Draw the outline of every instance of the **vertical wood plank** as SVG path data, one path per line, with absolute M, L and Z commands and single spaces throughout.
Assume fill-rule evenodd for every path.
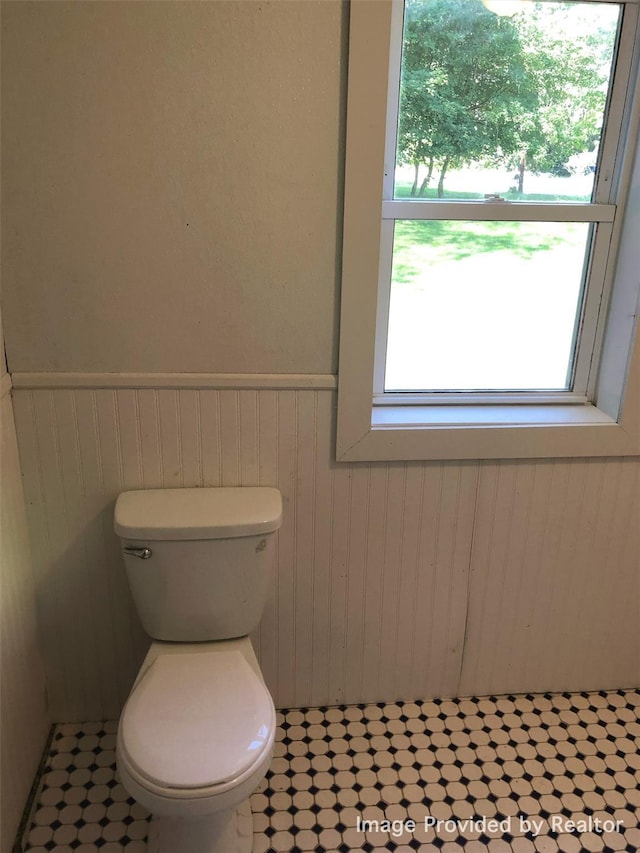
M 284 391 L 277 394 L 277 420 L 276 425 L 278 464 L 278 485 L 283 495 L 283 522 L 278 534 L 278 559 L 276 591 L 278 602 L 278 621 L 276 627 L 278 640 L 277 689 L 281 704 L 287 707 L 294 707 L 297 663 L 295 642 L 296 636 L 296 617 L 295 606 L 297 593 L 295 564 L 297 525 L 296 487 L 297 479 L 296 453 L 297 433 L 297 403 L 295 391 Z
M 383 696 L 391 685 L 395 685 L 397 671 L 399 599 L 401 570 L 401 555 L 406 507 L 406 464 L 396 464 L 388 466 L 387 497 L 387 505 L 385 510 L 386 526 L 382 558 L 382 580 L 379 629 L 380 635 L 378 681 L 376 691 L 377 696 Z
M 200 392 L 196 390 L 182 390 L 177 393 L 179 444 L 179 456 L 181 461 L 180 478 L 180 485 L 186 487 L 202 486 L 203 482 L 202 438 L 200 420 Z
M 366 570 L 363 601 L 364 613 L 364 644 L 363 665 L 360 677 L 360 695 L 364 696 L 363 701 L 377 701 L 379 685 L 378 680 L 382 642 L 380 627 L 382 618 L 384 569 L 381 557 L 386 551 L 389 466 L 372 466 L 369 492 L 367 550 L 366 555 Z
M 165 393 L 155 390 L 140 390 L 135 392 L 135 407 L 136 421 L 134 425 L 139 443 L 142 464 L 144 488 L 162 488 L 164 481 L 164 460 L 162 456 L 162 437 L 160 417 L 160 394 Z M 124 468 L 128 467 L 125 459 Z
M 406 465 L 404 491 L 402 528 L 399 532 L 400 538 L 398 604 L 396 618 L 397 649 L 394 670 L 394 694 L 400 697 L 413 698 L 412 672 L 413 666 L 414 636 L 418 625 L 425 615 L 417 609 L 419 575 L 422 568 L 419 562 L 419 539 L 424 507 L 424 466 L 414 463 Z
M 313 568 L 311 596 L 313 616 L 312 630 L 311 679 L 309 705 L 320 705 L 328 701 L 329 690 L 330 620 L 331 600 L 330 583 L 332 514 L 329 510 L 333 485 L 333 465 L 331 450 L 332 395 L 313 394 L 314 411 L 313 418 L 315 457 L 313 461 L 314 475 L 312 499 L 313 527 L 314 532 L 312 562 Z
M 295 633 L 296 663 L 294 705 L 307 706 L 311 700 L 313 677 L 313 623 L 314 615 L 313 588 L 315 544 L 315 521 L 314 506 L 316 482 L 316 415 L 314 402 L 316 395 L 313 391 L 296 391 L 296 403 L 295 490 L 296 524 L 294 559 L 295 589 Z
M 279 622 L 279 602 L 277 593 L 278 575 L 278 568 L 280 564 L 279 536 L 276 536 L 274 566 L 270 585 L 270 589 L 260 626 L 253 636 L 265 681 L 272 693 L 277 693 L 279 648 L 278 626 Z M 260 391 L 257 398 L 258 444 L 257 450 L 258 470 L 258 484 L 272 486 L 278 484 L 278 430 L 277 391 Z
M 221 486 L 241 486 L 241 454 L 240 431 L 240 392 L 235 390 L 223 390 L 218 393 L 219 404 L 221 467 Z
M 238 394 L 239 430 L 240 466 L 240 485 L 254 486 L 259 484 L 259 473 L 258 448 L 259 444 L 258 427 L 258 392 L 254 390 L 242 390 Z
M 222 484 L 222 454 L 220 434 L 220 400 L 218 391 L 198 391 L 200 419 L 199 430 L 201 443 L 202 463 L 202 485 L 216 487 Z
M 174 390 L 159 390 L 156 399 L 157 425 L 157 438 L 159 450 L 160 466 L 160 475 L 163 488 L 177 488 L 184 484 L 184 474 L 182 450 L 181 421 L 179 411 L 178 392 Z
M 366 591 L 368 564 L 368 544 L 371 494 L 371 466 L 362 464 L 353 467 L 351 471 L 351 492 L 349 508 L 349 532 L 350 540 L 345 607 L 347 615 L 347 627 L 345 641 L 345 686 L 344 701 L 349 703 L 361 701 L 365 651 Z M 333 507 L 329 514 L 331 530 L 336 513 L 333 509 L 334 502 L 330 499 L 327 505 Z M 329 605 L 331 604 L 332 590 L 328 587 Z M 327 686 L 331 685 L 327 671 Z

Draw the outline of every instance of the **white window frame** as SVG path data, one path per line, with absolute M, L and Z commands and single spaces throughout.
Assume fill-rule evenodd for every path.
M 339 385 L 337 432 L 337 461 L 615 456 L 640 454 L 640 345 L 635 345 L 640 263 L 640 152 L 634 153 L 640 118 L 640 96 L 637 91 L 639 42 L 638 0 L 624 0 L 625 17 L 618 57 L 630 68 L 629 85 L 612 96 L 607 122 L 620 127 L 624 146 L 604 152 L 601 162 L 615 165 L 601 174 L 593 204 L 552 204 L 464 202 L 465 209 L 474 209 L 477 218 L 511 220 L 517 204 L 519 218 L 539 219 L 541 208 L 559 221 L 598 221 L 598 238 L 591 257 L 592 272 L 603 282 L 602 292 L 586 298 L 582 321 L 589 358 L 578 357 L 574 391 L 547 394 L 508 392 L 503 394 L 475 395 L 384 394 L 382 388 L 387 324 L 393 220 L 402 218 L 407 204 L 424 219 L 462 218 L 458 202 L 393 201 L 393 175 L 395 163 L 395 121 L 386 118 L 397 109 L 397 95 L 388 82 L 399 78 L 398 0 L 351 0 Z M 603 144 L 612 146 L 611 133 Z

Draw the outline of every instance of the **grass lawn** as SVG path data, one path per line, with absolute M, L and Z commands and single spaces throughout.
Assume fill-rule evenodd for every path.
M 509 190 L 500 194 L 508 201 L 541 202 L 589 202 L 591 199 L 590 195 L 542 193 L 519 193 L 513 190 Z M 484 193 L 476 192 L 452 191 L 444 189 L 443 200 L 481 200 L 485 197 Z M 396 184 L 394 194 L 395 199 L 411 199 L 411 184 Z M 438 200 L 437 188 L 431 187 L 426 190 L 424 196 L 418 198 L 429 200 Z
M 531 260 L 542 252 L 547 252 L 569 246 L 579 246 L 584 252 L 584 226 L 576 223 L 555 223 L 491 221 L 415 220 L 398 220 L 395 226 L 393 284 L 421 283 L 433 265 L 475 257 L 482 254 L 501 252 L 500 265 L 508 263 L 508 254 L 518 259 Z

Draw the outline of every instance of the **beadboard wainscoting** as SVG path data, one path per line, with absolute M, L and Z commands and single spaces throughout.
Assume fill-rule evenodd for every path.
M 198 486 L 277 485 L 284 497 L 284 522 L 278 536 L 273 591 L 255 641 L 265 678 L 278 707 L 298 707 L 497 693 L 619 688 L 639 685 L 638 648 L 639 461 L 634 458 L 556 461 L 336 464 L 333 457 L 335 391 L 328 387 L 248 387 L 164 387 L 91 387 L 77 379 L 68 386 L 53 374 L 49 388 L 14 377 L 16 415 L 52 715 L 58 721 L 110 719 L 119 714 L 147 645 L 131 603 L 111 519 L 115 497 L 124 489 Z
M 50 726 L 45 701 L 45 678 L 39 648 L 33 578 L 30 561 L 28 537 L 8 374 L 3 373 L 0 379 L 0 473 L 0 584 L 2 592 L 0 599 L 0 737 L 2 752 L 0 786 L 2 805 L 2 819 L 0 823 L 0 850 L 9 852 L 12 846 L 26 800 L 46 742 Z

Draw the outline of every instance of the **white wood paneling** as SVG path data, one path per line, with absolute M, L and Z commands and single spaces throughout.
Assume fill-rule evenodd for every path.
M 271 594 L 255 642 L 267 683 L 280 707 L 521 691 L 633 685 L 640 682 L 635 661 L 640 636 L 631 610 L 637 605 L 637 568 L 638 462 L 633 460 L 491 463 L 334 463 L 334 393 L 325 389 L 155 389 L 147 385 L 140 389 L 24 389 L 14 393 L 54 719 L 62 720 L 116 716 L 125 698 L 147 644 L 132 607 L 112 525 L 113 502 L 121 489 L 202 485 L 276 485 L 283 492 L 284 512 Z
M 609 460 L 594 459 L 577 462 L 519 462 L 482 465 L 472 561 L 466 645 L 460 691 L 467 694 L 619 688 L 640 683 L 640 636 L 637 611 L 640 606 L 639 462 L 631 459 Z
M 0 450 L 1 472 L 0 529 L 1 538 L 0 559 L 0 689 L 1 707 L 0 712 L 1 770 L 0 781 L 2 808 L 0 852 L 7 853 L 11 850 L 27 796 L 36 772 L 49 728 L 49 721 L 46 706 L 44 672 L 40 655 L 35 613 L 34 584 L 31 568 L 24 504 L 12 410 L 11 398 L 9 393 L 2 395 L 0 431 L 2 439 Z
M 279 706 L 298 706 L 456 693 L 465 620 L 467 575 L 477 476 L 476 466 L 337 466 L 333 461 L 333 392 L 312 390 L 143 390 L 17 390 L 16 403 L 41 615 L 53 713 L 56 719 L 114 717 L 125 699 L 146 645 L 131 604 L 111 522 L 114 500 L 121 489 L 205 485 L 277 485 L 284 496 L 284 522 L 278 538 L 273 590 L 255 641 L 267 681 Z

